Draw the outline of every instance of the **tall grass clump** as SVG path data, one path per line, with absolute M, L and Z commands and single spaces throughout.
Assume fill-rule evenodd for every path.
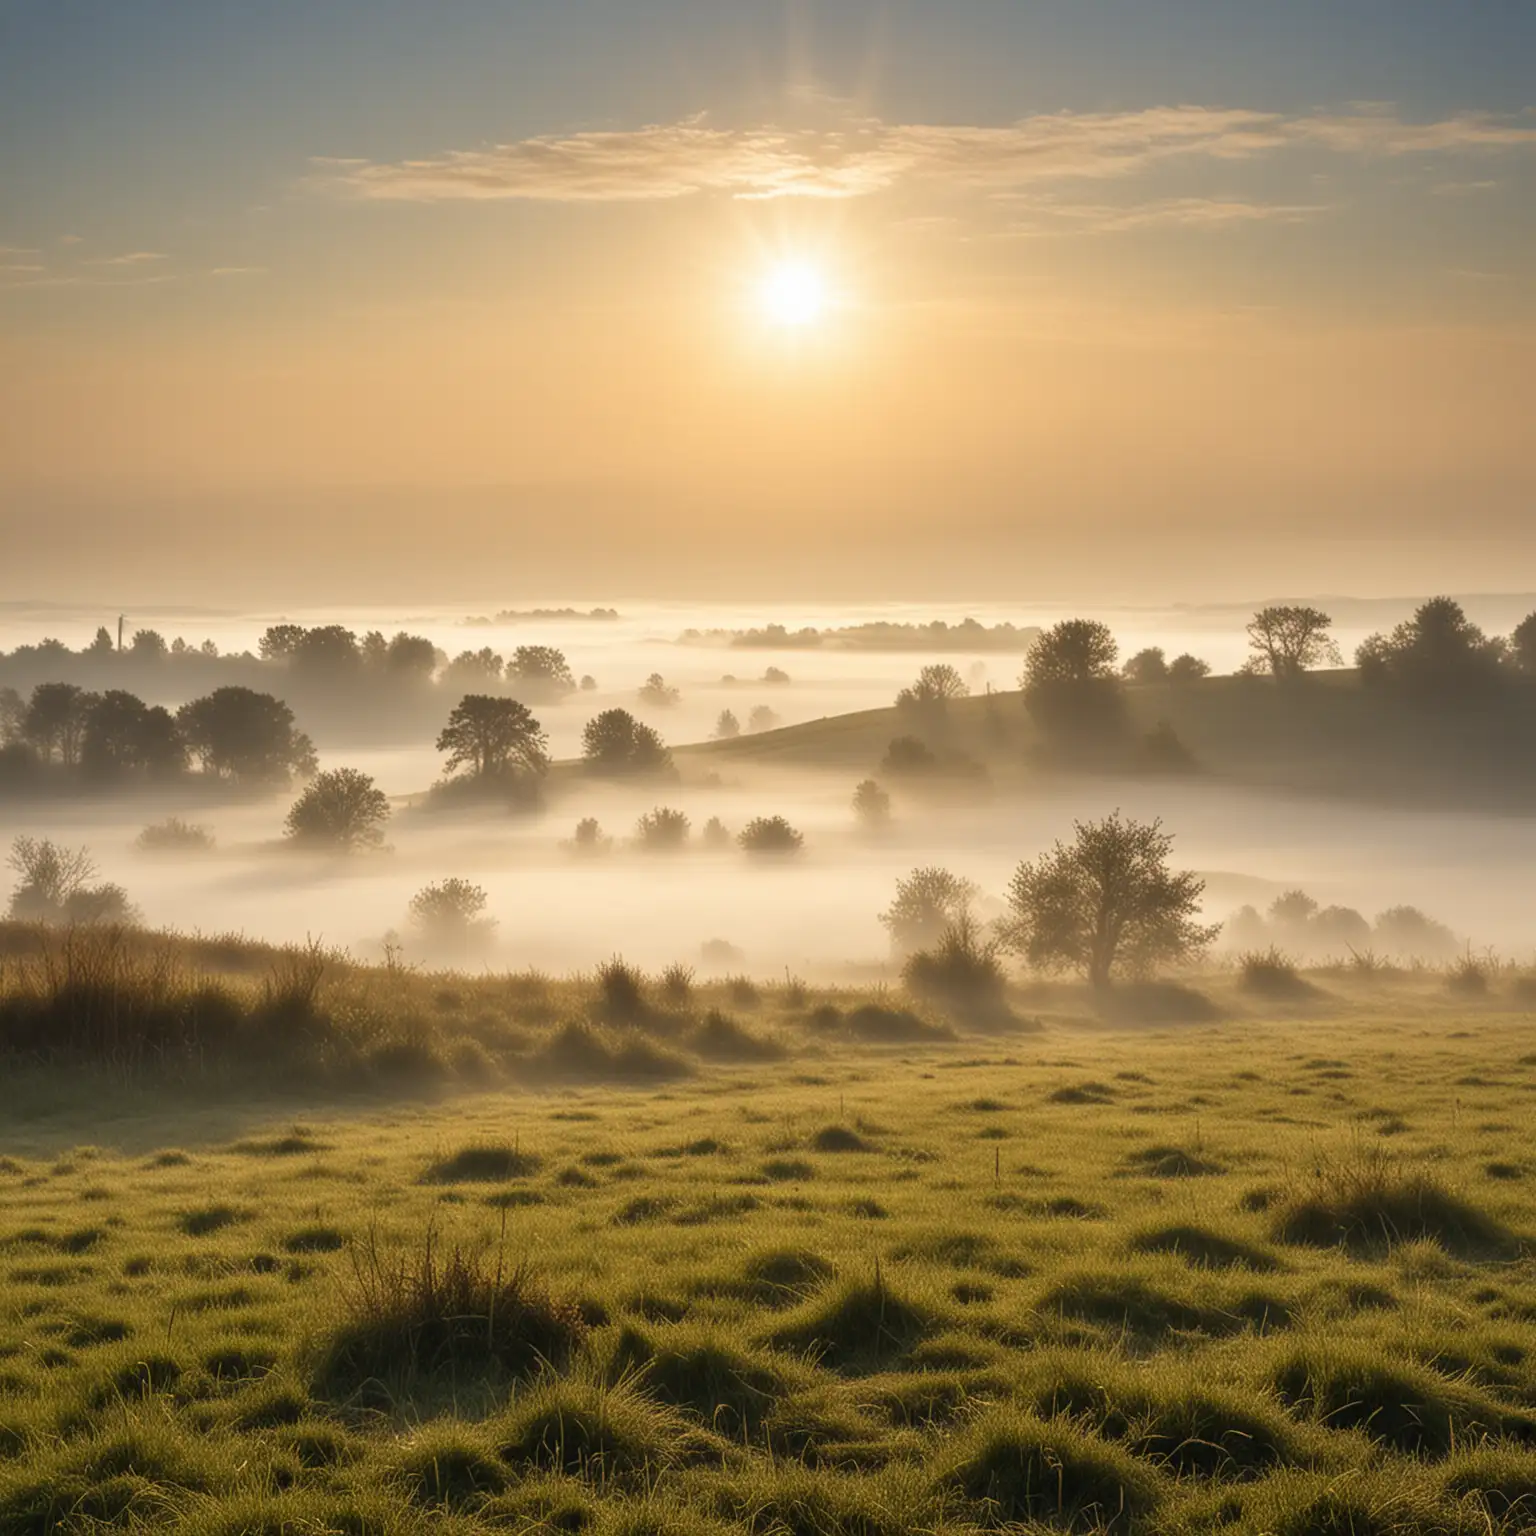
M 913 996 L 961 1011 L 999 1012 L 1005 1008 L 1006 976 L 999 957 L 1001 947 L 995 939 L 986 936 L 969 911 L 961 911 L 943 930 L 935 946 L 909 954 L 902 968 L 903 984 Z
M 645 978 L 639 968 L 631 965 L 618 955 L 598 967 L 596 975 L 599 996 L 598 1001 L 601 1015 L 610 1022 L 632 1023 L 643 1019 L 649 1010 L 645 994 Z
M 586 1336 L 586 1326 L 578 1307 L 549 1293 L 525 1261 L 509 1263 L 503 1246 L 494 1252 L 443 1245 L 435 1226 L 430 1226 L 415 1247 L 386 1247 L 375 1228 L 351 1249 L 350 1274 L 342 1289 L 342 1315 L 326 1337 L 314 1370 L 315 1387 L 329 1397 L 391 1400 L 422 1378 L 444 1376 L 458 1380 L 531 1376 L 546 1365 L 559 1368 L 567 1364 Z
M 1239 956 L 1239 984 L 1243 991 L 1265 998 L 1292 999 L 1308 995 L 1312 989 L 1300 975 L 1294 962 L 1274 945 L 1266 949 L 1247 951 Z
M 190 853 L 211 851 L 215 845 L 214 835 L 207 827 L 189 822 L 181 817 L 173 815 L 159 822 L 148 825 L 138 835 L 135 845 L 140 851 L 150 853 Z

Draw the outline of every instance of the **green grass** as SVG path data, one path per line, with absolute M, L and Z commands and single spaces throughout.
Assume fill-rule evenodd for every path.
M 1536 1088 L 1529 1018 L 1501 995 L 1455 997 L 1437 979 L 1330 979 L 1336 1009 L 1316 1018 L 1244 993 L 1238 978 L 1195 978 L 1221 1023 L 1113 1026 L 1059 988 L 1040 1025 L 1001 1036 L 942 1025 L 900 997 L 759 986 L 749 1017 L 725 985 L 669 990 L 650 979 L 455 978 L 453 1006 L 433 1004 L 444 979 L 349 969 L 332 974 L 304 1006 L 329 1022 L 315 1074 L 189 1063 L 11 1062 L 0 1107 L 0 1533 L 594 1532 L 594 1536 L 904 1536 L 910 1532 L 1382 1533 L 1521 1531 L 1536 1520 L 1536 1190 L 1522 1149 Z M 366 1065 L 382 1037 L 442 1064 L 425 1079 L 382 1077 Z M 259 1011 L 264 967 L 256 963 L 220 983 Z M 490 1072 L 453 1068 L 466 1039 L 485 1052 Z

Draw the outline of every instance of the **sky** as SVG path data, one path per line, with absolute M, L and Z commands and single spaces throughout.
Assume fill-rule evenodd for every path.
M 1166 601 L 1269 594 L 1536 588 L 1536 5 L 1514 0 L 950 0 L 779 4 L 716 0 L 266 0 L 0 0 L 0 599 L 470 601 L 550 595 Z

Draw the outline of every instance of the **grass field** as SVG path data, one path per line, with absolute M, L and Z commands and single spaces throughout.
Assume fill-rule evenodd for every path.
M 243 1067 L 8 1067 L 0 1100 L 0 1533 L 148 1529 L 241 1533 L 539 1530 L 868 1536 L 993 1529 L 1376 1533 L 1517 1530 L 1536 1524 L 1536 1164 L 1528 1150 L 1536 1072 L 1532 1019 L 1506 991 L 1458 1002 L 1437 979 L 1316 977 L 1304 1001 L 1262 1008 L 1219 979 L 1202 980 L 1213 1023 L 1117 1026 L 1095 1021 L 1071 989 L 1015 996 L 1015 1023 L 988 1036 L 906 1012 L 895 997 L 778 989 L 575 983 L 358 972 L 335 981 L 323 1007 L 353 1020 L 391 1006 L 408 1017 L 373 1067 L 293 1082 L 248 1043 Z

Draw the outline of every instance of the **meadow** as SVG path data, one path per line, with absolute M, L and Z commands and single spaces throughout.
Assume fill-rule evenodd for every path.
M 3 1027 L 41 1031 L 29 1064 L 6 1064 L 0 1115 L 0 1533 L 147 1529 L 234 1533 L 561 1531 L 843 1536 L 998 1530 L 1422 1533 L 1521 1530 L 1536 1522 L 1536 1169 L 1527 1150 L 1536 1071 L 1529 988 L 1507 974 L 1456 993 L 1440 973 L 1338 967 L 1267 987 L 1212 971 L 1138 994 L 1108 1016 L 1076 985 L 1017 985 L 985 1027 L 916 1006 L 897 992 L 640 975 L 624 965 L 574 980 L 343 965 L 302 951 L 136 939 L 132 957 L 79 959 L 70 1016 L 142 1044 L 65 1061 L 41 951 L 8 930 Z

